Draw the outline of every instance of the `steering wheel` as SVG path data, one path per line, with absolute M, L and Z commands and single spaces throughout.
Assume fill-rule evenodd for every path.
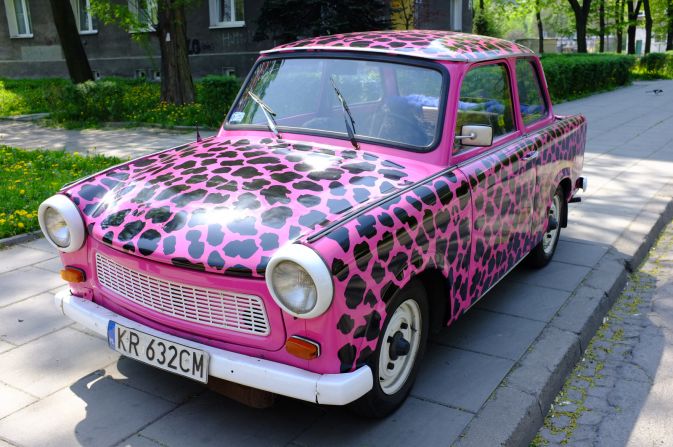
M 396 112 L 388 111 L 383 111 L 378 127 L 375 131 L 373 136 L 381 138 L 387 136 L 382 133 L 389 133 L 389 128 L 393 130 L 392 134 L 396 136 L 400 135 L 404 137 L 400 138 L 392 138 L 388 137 L 387 139 L 393 139 L 407 143 L 416 144 L 422 146 L 428 143 L 428 134 L 420 127 L 420 123 L 417 119 Z

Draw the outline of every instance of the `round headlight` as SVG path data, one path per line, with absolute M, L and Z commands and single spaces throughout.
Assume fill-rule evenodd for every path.
M 70 242 L 70 232 L 68 228 L 67 223 L 61 214 L 55 208 L 48 207 L 44 213 L 44 218 L 47 235 L 55 244 L 62 248 L 67 247 Z
M 333 292 L 332 277 L 325 264 L 318 254 L 306 246 L 298 244 L 289 244 L 280 248 L 271 259 L 266 269 L 266 282 L 273 298 L 280 307 L 291 315 L 302 318 L 314 318 L 325 312 L 332 302 Z
M 85 228 L 77 207 L 70 199 L 63 195 L 58 194 L 49 198 L 42 203 L 38 210 L 38 218 L 41 229 L 45 235 L 47 240 L 57 249 L 64 252 L 70 252 L 75 251 L 81 248 L 85 239 Z
M 315 307 L 317 300 L 317 292 L 315 284 L 309 274 L 299 265 L 291 261 L 280 261 L 272 271 L 272 286 L 279 298 L 289 309 L 298 314 L 304 314 L 310 311 Z

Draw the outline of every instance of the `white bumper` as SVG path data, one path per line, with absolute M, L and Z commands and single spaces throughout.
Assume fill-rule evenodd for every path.
M 345 405 L 357 399 L 368 392 L 373 387 L 373 379 L 371 370 L 367 365 L 349 373 L 333 374 L 320 374 L 283 364 L 223 350 L 161 332 L 123 317 L 90 301 L 71 295 L 67 290 L 55 295 L 55 304 L 67 316 L 91 330 L 103 338 L 107 338 L 108 321 L 112 320 L 122 325 L 181 344 L 208 352 L 209 356 L 209 375 L 232 382 L 306 401 L 329 405 Z

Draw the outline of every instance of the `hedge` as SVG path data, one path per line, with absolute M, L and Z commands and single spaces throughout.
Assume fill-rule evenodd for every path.
M 662 78 L 669 79 L 673 78 L 673 51 L 669 51 L 664 53 L 653 53 L 647 54 L 640 58 L 637 65 L 634 70 L 635 74 L 642 78 L 652 79 L 655 78 Z
M 198 125 L 206 127 L 218 127 L 232 104 L 241 84 L 237 78 L 230 76 L 208 76 L 196 82 L 196 103 L 180 106 L 160 102 L 160 84 L 152 82 L 119 78 L 107 78 L 95 82 L 91 81 L 76 85 L 66 80 L 58 79 L 32 80 L 16 80 L 0 79 L 0 116 L 42 112 L 50 112 L 53 121 L 66 127 L 88 127 L 107 122 L 154 123 L 168 126 L 183 125 Z
M 629 55 L 607 54 L 553 54 L 544 55 L 541 59 L 550 93 L 554 102 L 563 101 L 629 84 L 631 79 L 631 71 L 636 61 L 635 57 Z

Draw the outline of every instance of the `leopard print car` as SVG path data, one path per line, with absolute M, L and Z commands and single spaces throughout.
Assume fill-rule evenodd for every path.
M 526 48 L 498 39 L 441 31 L 387 31 L 318 37 L 280 46 L 262 55 L 217 136 L 135 159 L 67 186 L 39 208 L 40 223 L 49 241 L 60 251 L 71 290 L 56 298 L 62 311 L 106 338 L 115 350 L 167 370 L 141 347 L 162 341 L 185 353 L 173 372 L 203 381 L 215 377 L 322 404 L 348 404 L 369 416 L 385 416 L 403 403 L 413 383 L 429 330 L 452 324 L 524 259 L 539 268 L 551 261 L 561 229 L 567 225 L 567 205 L 587 182 L 581 175 L 587 124 L 583 116 L 554 116 L 539 60 Z M 495 95 L 478 98 L 464 92 L 469 74 L 483 67 L 491 80 L 500 72 L 509 80 Z M 314 96 L 301 93 L 310 88 L 319 90 Z

